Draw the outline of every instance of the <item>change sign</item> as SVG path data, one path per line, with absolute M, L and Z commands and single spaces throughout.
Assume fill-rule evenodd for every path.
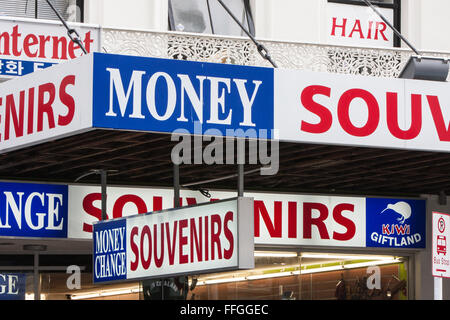
M 139 215 L 99 222 L 93 225 L 94 271 L 94 282 L 107 282 L 165 277 L 183 274 L 197 274 L 233 270 L 254 268 L 253 198 L 235 198 L 226 200 Z

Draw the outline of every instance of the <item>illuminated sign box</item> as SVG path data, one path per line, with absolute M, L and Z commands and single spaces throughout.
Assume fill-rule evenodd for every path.
M 0 236 L 27 237 L 56 238 L 67 238 L 68 230 L 68 185 L 57 185 L 22 183 L 0 182 Z
M 253 206 L 253 199 L 241 197 L 204 204 L 173 209 L 95 223 L 93 227 L 93 248 L 94 282 L 106 282 L 158 278 L 179 275 L 210 273 L 229 270 L 250 269 L 254 267 Z
M 390 79 L 283 69 L 277 69 L 107 54 L 94 53 L 0 84 L 0 153 L 96 129 L 105 129 L 203 135 L 259 138 L 301 143 L 327 144 L 449 152 L 450 148 L 450 92 L 448 83 L 422 80 Z
M 254 192 L 246 192 L 245 195 L 254 199 L 253 211 L 254 219 L 254 244 L 261 247 L 276 246 L 296 247 L 301 246 L 363 248 L 367 247 L 405 249 L 422 249 L 426 247 L 426 200 L 418 198 L 382 198 L 355 196 L 341 196 Z M 138 188 L 109 186 L 108 191 L 107 203 L 109 219 L 126 217 L 152 211 L 158 211 L 173 207 L 173 190 L 161 188 Z M 100 187 L 70 185 L 69 190 L 69 206 L 70 216 L 68 237 L 75 239 L 92 239 L 92 227 L 100 218 Z M 235 192 L 210 190 L 211 198 L 206 198 L 197 191 L 180 190 L 181 205 L 187 206 L 234 197 Z

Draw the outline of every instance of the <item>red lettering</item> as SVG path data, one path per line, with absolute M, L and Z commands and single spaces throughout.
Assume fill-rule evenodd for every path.
M 311 203 L 305 202 L 303 205 L 303 237 L 306 239 L 312 239 L 312 225 L 315 225 L 318 229 L 321 239 L 329 239 L 329 237 L 326 226 L 324 222 L 328 216 L 328 208 L 324 204 L 318 203 Z M 313 210 L 318 211 L 319 213 L 319 218 L 313 218 L 312 216 Z
M 450 126 L 446 127 L 445 121 L 443 117 L 442 110 L 439 100 L 437 96 L 428 96 L 427 94 L 427 98 L 433 118 L 437 131 L 440 141 L 450 141 Z
M 233 220 L 233 213 L 232 211 L 228 211 L 225 215 L 224 220 L 224 234 L 229 243 L 229 248 L 224 250 L 224 259 L 230 260 L 229 259 L 233 256 L 234 248 L 234 239 L 233 234 L 229 228 L 228 223 Z
M 55 86 L 51 83 L 47 83 L 39 86 L 38 99 L 38 122 L 37 131 L 39 132 L 43 130 L 43 120 L 44 114 L 46 112 L 48 120 L 49 128 L 54 128 L 55 126 L 54 116 L 53 112 L 52 105 L 55 99 Z M 48 99 L 45 103 L 45 96 L 48 95 Z
M 5 141 L 10 139 L 10 120 L 12 117 L 14 128 L 16 138 L 23 136 L 24 120 L 25 95 L 25 91 L 20 91 L 19 112 L 18 116 L 14 100 L 13 94 L 6 96 L 5 120 L 5 128 L 4 137 Z
M 94 41 L 91 37 L 91 31 L 90 31 L 85 34 L 84 46 L 87 52 L 90 53 L 91 51 L 91 45 Z
M 60 59 L 65 60 L 68 58 L 67 55 L 67 39 L 64 37 L 60 37 L 54 36 L 52 37 L 53 43 L 53 52 L 52 59 Z M 61 56 L 59 56 L 58 51 L 59 44 L 61 44 Z
M 395 228 L 396 232 L 398 235 L 402 235 L 409 234 L 409 225 L 395 225 Z
M 387 122 L 388 128 L 392 135 L 399 139 L 410 140 L 416 138 L 419 134 L 421 130 L 422 124 L 422 99 L 421 95 L 413 94 L 411 96 L 411 124 L 409 130 L 404 130 L 400 129 L 399 125 L 398 116 L 398 102 L 397 93 L 387 92 Z
M 151 233 L 150 229 L 148 225 L 145 225 L 142 229 L 140 241 L 140 248 L 141 264 L 144 269 L 148 269 L 151 263 L 152 253 L 152 244 Z M 147 246 L 148 250 L 147 257 L 144 256 L 144 250 L 145 236 L 147 239 Z
M 205 216 L 205 237 L 203 238 L 208 239 L 209 237 L 209 217 L 207 216 Z M 209 259 L 209 242 L 207 241 L 205 241 L 205 261 L 208 261 Z
M 260 200 L 254 200 L 254 221 L 255 237 L 260 237 L 260 218 L 261 216 L 267 229 L 271 237 L 277 238 L 281 238 L 282 234 L 282 201 L 274 201 L 274 220 L 273 224 L 265 206 L 264 202 Z
M 73 118 L 75 111 L 75 103 L 74 99 L 71 95 L 67 93 L 66 89 L 68 85 L 75 85 L 75 77 L 74 75 L 71 75 L 67 76 L 62 80 L 61 85 L 59 89 L 59 94 L 61 102 L 68 108 L 68 113 L 64 116 L 59 115 L 58 120 L 58 125 L 63 126 L 70 124 Z
M 0 52 L 0 54 L 6 55 L 10 55 L 10 40 L 8 32 L 4 32 L 1 34 L 0 35 L 0 42 L 2 39 L 3 41 L 3 45 L 1 45 L 1 41 L 0 44 L 0 48 L 3 48 L 3 52 Z
M 353 37 L 353 33 L 356 32 L 358 32 L 361 39 L 364 39 L 364 36 L 362 31 L 361 24 L 359 19 L 356 19 L 354 26 L 350 34 L 349 33 L 349 37 Z
M 34 51 L 36 52 L 31 52 L 30 49 L 30 47 L 34 46 L 39 43 L 38 37 L 32 34 L 28 34 L 24 39 L 23 50 L 26 56 L 27 55 L 29 57 L 36 57 L 38 53 L 38 50 Z
M 330 98 L 331 90 L 329 87 L 314 85 L 306 88 L 302 91 L 301 98 L 302 105 L 309 111 L 315 114 L 320 118 L 320 122 L 315 124 L 307 123 L 309 122 L 302 121 L 301 126 L 301 130 L 310 133 L 317 133 L 315 134 L 323 133 L 329 130 L 332 124 L 332 115 L 330 111 L 325 107 L 315 102 L 312 98 L 316 95 L 323 95 Z
M 195 205 L 197 204 L 196 199 L 197 198 L 188 197 L 186 198 L 187 204 L 188 205 Z
M 66 36 L 58 37 L 60 36 L 40 35 L 33 33 L 26 34 L 23 38 L 19 30 L 19 25 L 15 25 L 9 34 L 7 31 L 0 33 L 0 55 L 11 55 L 19 57 L 22 53 L 28 57 L 33 58 L 37 57 L 47 59 L 49 58 L 65 60 L 69 58 L 77 58 L 76 51 L 81 49 L 79 46 L 73 42 Z M 94 41 L 92 37 L 91 30 L 85 34 L 83 42 L 87 52 L 91 52 Z
M 158 211 L 162 210 L 162 197 L 158 196 L 154 196 L 153 199 L 153 211 Z
M 199 262 L 203 261 L 203 247 L 202 242 L 203 244 L 202 237 L 202 217 L 199 217 L 199 221 L 198 226 L 199 226 L 199 230 L 197 233 L 197 231 L 196 225 L 194 217 L 190 219 L 190 239 L 191 237 L 190 246 L 191 257 L 190 262 L 193 263 L 194 261 L 194 243 L 195 245 L 195 250 L 197 254 L 197 261 Z
M 371 135 L 377 128 L 380 119 L 380 115 L 379 108 L 376 98 L 369 92 L 365 90 L 361 89 L 352 89 L 345 92 L 341 97 L 338 103 L 338 118 L 342 128 L 349 134 L 354 136 L 361 137 L 365 137 Z M 366 124 L 362 127 L 358 127 L 354 126 L 350 119 L 349 112 L 351 102 L 357 98 L 359 98 L 364 100 L 368 108 L 368 119 Z
M 215 258 L 215 248 L 217 245 L 218 259 L 222 259 L 222 252 L 220 240 L 221 228 L 222 230 L 221 221 L 221 217 L 216 214 L 211 216 L 211 259 L 214 260 Z M 216 230 L 215 225 L 217 225 L 217 229 Z
M 21 32 L 20 34 L 18 30 L 18 25 L 17 25 L 13 27 L 13 30 L 11 34 L 12 42 L 12 54 L 15 56 L 20 56 L 21 54 L 21 50 L 18 50 L 18 40 L 21 36 Z
M 383 224 L 382 227 L 382 234 L 385 234 L 390 235 L 391 233 L 389 229 L 390 225 L 388 223 L 387 225 Z
M 297 202 L 290 202 L 292 201 L 288 202 L 288 238 L 297 238 Z
M 39 58 L 46 58 L 46 52 L 45 48 L 46 46 L 46 42 L 50 41 L 50 36 L 48 36 L 40 35 L 39 38 L 40 43 L 39 50 Z
M 158 269 L 159 268 L 161 267 L 164 260 L 164 225 L 162 222 L 160 225 L 160 256 L 158 257 L 157 252 L 158 242 L 157 235 L 158 235 L 157 231 L 157 227 L 156 223 L 153 227 L 153 233 L 154 237 L 153 241 L 154 249 L 153 248 L 154 255 L 155 265 Z
M 369 21 L 369 26 L 368 30 L 367 39 L 372 39 L 372 33 L 373 21 Z
M 386 23 L 377 21 L 379 22 L 376 22 L 376 27 L 375 40 L 378 40 L 378 32 L 380 33 L 384 40 L 384 41 L 388 41 L 387 37 L 385 36 L 384 32 L 387 28 L 387 27 Z
M 130 243 L 131 249 L 135 257 L 135 261 L 131 261 L 130 267 L 131 271 L 135 271 L 137 268 L 139 264 L 139 250 L 134 240 L 134 238 L 137 234 L 138 236 L 138 227 L 133 227 L 130 233 Z
M 188 219 L 181 219 L 183 220 L 179 220 L 179 263 L 182 264 L 188 263 L 188 255 L 184 254 L 183 252 L 183 248 L 188 242 L 188 237 L 184 235 L 183 234 L 183 230 L 187 227 L 188 223 Z
M 344 37 L 345 37 L 345 31 L 347 20 L 345 17 L 343 20 L 342 25 L 337 25 L 337 18 L 335 17 L 333 17 L 332 28 L 331 35 L 334 36 L 336 35 L 336 28 L 340 28 L 342 29 L 341 36 Z
M 128 203 L 133 203 L 136 207 L 138 212 L 137 213 L 139 214 L 148 212 L 147 207 L 144 201 L 139 197 L 135 195 L 130 194 L 126 194 L 119 197 L 114 204 L 113 211 L 113 218 L 119 218 L 123 216 L 123 210 L 124 206 Z
M 92 193 L 85 196 L 82 203 L 83 209 L 87 214 L 98 219 L 100 222 L 102 213 L 101 209 L 94 206 L 94 202 L 97 201 L 101 201 L 101 193 Z M 92 233 L 93 229 L 93 228 L 91 224 L 83 223 L 83 231 L 86 232 Z
M 35 89 L 34 88 L 30 88 L 29 90 L 28 103 L 28 115 L 27 130 L 27 134 L 29 134 L 33 133 L 33 129 L 34 129 L 33 125 L 34 113 L 34 93 Z
M 175 221 L 172 236 L 172 240 L 170 237 L 171 232 L 170 231 L 170 227 L 169 223 L 165 222 L 166 232 L 166 238 L 168 246 L 169 265 L 173 265 L 174 263 L 175 253 L 175 249 L 177 233 L 178 221 Z
M 349 240 L 353 238 L 356 232 L 356 227 L 352 220 L 347 218 L 342 215 L 342 211 L 347 211 L 354 212 L 354 204 L 342 203 L 344 204 L 338 204 L 333 210 L 333 217 L 336 222 L 344 227 L 348 230 L 344 233 L 333 232 L 333 239 L 340 241 L 345 241 Z

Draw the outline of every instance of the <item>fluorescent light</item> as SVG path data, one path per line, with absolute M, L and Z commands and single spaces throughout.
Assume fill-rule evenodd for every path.
M 379 260 L 370 261 L 358 263 L 345 264 L 340 264 L 331 266 L 314 268 L 292 271 L 271 273 L 250 275 L 238 277 L 233 277 L 218 279 L 206 280 L 202 280 L 198 281 L 197 286 L 212 284 L 228 283 L 242 281 L 248 281 L 264 279 L 297 275 L 304 274 L 310 274 L 315 273 L 335 271 L 347 269 L 361 268 L 364 267 L 398 263 L 402 261 L 393 257 L 383 256 L 378 256 Z M 351 258 L 361 258 L 361 256 L 355 256 Z
M 95 298 L 100 297 L 100 293 L 98 292 L 96 293 L 90 293 L 82 294 L 72 295 L 71 298 L 72 300 L 85 299 Z
M 135 287 L 137 288 L 126 288 L 114 290 L 102 291 L 91 292 L 76 294 L 72 295 L 71 298 L 72 300 L 85 299 L 95 298 L 102 297 L 127 294 L 136 293 L 140 291 L 139 287 Z
M 334 266 L 324 267 L 316 268 L 306 269 L 299 271 L 295 271 L 294 274 L 309 274 L 313 273 L 326 272 L 340 270 L 344 269 L 343 265 L 336 265 Z
M 345 269 L 349 269 L 365 267 L 372 266 L 388 264 L 392 264 L 400 262 L 400 260 L 398 259 L 390 259 L 392 260 L 375 261 L 371 261 L 359 263 L 356 263 L 345 265 L 344 266 Z
M 251 275 L 246 277 L 247 280 L 252 280 L 265 279 L 272 278 L 289 276 L 293 275 L 293 272 L 281 272 L 277 273 L 273 273 L 256 275 Z
M 246 277 L 234 277 L 232 278 L 225 278 L 221 279 L 207 280 L 204 281 L 204 284 L 217 284 L 231 282 L 245 281 L 246 279 Z
M 309 258 L 330 259 L 334 259 L 349 260 L 353 259 L 358 260 L 391 260 L 395 258 L 391 256 L 367 255 L 366 256 L 360 255 L 344 255 L 332 254 L 310 253 L 302 253 L 301 256 L 303 258 Z
M 25 300 L 34 300 L 34 293 L 26 293 L 25 296 Z M 47 298 L 46 294 L 40 294 L 40 300 L 46 300 Z
M 269 252 L 255 251 L 254 256 L 257 257 L 278 257 L 283 258 L 283 257 L 287 258 L 292 257 L 296 257 L 299 255 L 295 252 Z

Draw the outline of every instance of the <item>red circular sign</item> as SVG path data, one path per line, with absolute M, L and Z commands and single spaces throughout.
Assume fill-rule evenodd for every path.
M 443 233 L 445 230 L 445 222 L 443 218 L 441 216 L 438 220 L 438 228 L 439 232 Z

